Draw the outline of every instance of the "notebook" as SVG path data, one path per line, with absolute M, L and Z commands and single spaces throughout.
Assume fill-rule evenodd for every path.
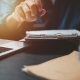
M 25 46 L 24 42 L 16 41 L 9 40 L 1 39 L 0 40 L 0 57 L 1 57 L 5 56 L 14 52 L 22 49 L 28 46 L 27 43 Z
M 79 38 L 80 36 L 80 31 L 73 29 L 71 30 L 45 30 L 31 31 L 26 31 L 26 35 L 25 39 L 66 39 Z

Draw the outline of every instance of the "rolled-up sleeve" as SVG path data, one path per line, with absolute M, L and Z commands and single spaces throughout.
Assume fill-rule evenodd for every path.
M 11 14 L 14 10 L 14 9 L 18 2 L 18 0 L 0 0 L 0 24 L 3 24 L 7 16 Z
M 16 37 L 19 37 L 17 36 L 21 33 L 18 31 L 12 31 L 8 29 L 7 30 L 6 21 L 7 16 L 8 16 L 14 11 L 16 6 L 22 1 L 20 0 L 0 0 L 0 38 L 13 39 Z M 15 35 L 16 35 L 16 36 L 15 37 Z

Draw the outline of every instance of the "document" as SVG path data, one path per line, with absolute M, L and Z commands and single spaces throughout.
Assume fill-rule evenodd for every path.
M 28 71 L 32 74 L 36 76 L 36 77 L 40 77 L 45 79 L 46 80 L 80 80 L 80 60 L 78 58 L 78 52 L 76 51 L 74 51 L 68 55 L 63 56 L 55 59 L 50 60 L 46 62 L 36 65 L 29 66 L 25 66 L 25 70 L 22 70 L 27 73 L 28 73 Z

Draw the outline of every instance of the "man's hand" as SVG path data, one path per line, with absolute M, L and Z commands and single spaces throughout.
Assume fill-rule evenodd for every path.
M 23 21 L 30 22 L 36 21 L 37 10 L 38 11 L 42 13 L 41 16 L 42 16 L 46 13 L 45 9 L 42 8 L 42 5 L 41 0 L 26 0 L 22 2 L 17 6 L 16 6 L 15 10 L 11 15 L 7 17 L 6 22 L 8 28 L 12 30 L 14 30 L 18 29 L 20 25 Z
M 14 13 L 12 14 L 16 21 L 21 22 L 25 21 L 30 22 L 32 22 L 36 20 L 37 11 L 41 12 L 42 13 L 41 16 L 45 14 L 46 13 L 45 9 L 42 8 L 42 5 L 41 0 L 25 0 L 25 1 L 20 3 L 20 5 L 18 5 L 15 9 Z

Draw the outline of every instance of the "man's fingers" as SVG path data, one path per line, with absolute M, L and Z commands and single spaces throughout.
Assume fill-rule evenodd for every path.
M 26 18 L 26 21 L 28 21 L 30 22 L 31 19 L 31 22 L 36 20 L 36 17 L 31 15 L 31 12 L 29 8 L 26 3 L 22 3 L 21 6 Z
M 22 9 L 21 5 L 18 5 L 15 10 L 15 12 L 19 18 L 23 21 L 27 20 L 26 19 L 25 15 Z
M 24 14 L 27 19 L 28 19 L 32 16 L 27 14 L 31 14 L 29 7 L 23 2 L 22 4 L 21 2 L 21 6 Z
M 37 14 L 37 7 L 35 3 L 36 2 L 29 0 L 31 1 L 28 0 L 26 1 L 25 1 L 27 6 L 28 6 L 31 12 L 31 15 L 34 16 Z
M 34 0 L 36 5 L 37 5 L 37 8 L 39 12 L 41 12 L 43 8 L 42 9 L 42 4 L 41 0 Z
M 46 10 L 44 8 L 41 13 L 41 17 L 42 16 L 46 13 Z

